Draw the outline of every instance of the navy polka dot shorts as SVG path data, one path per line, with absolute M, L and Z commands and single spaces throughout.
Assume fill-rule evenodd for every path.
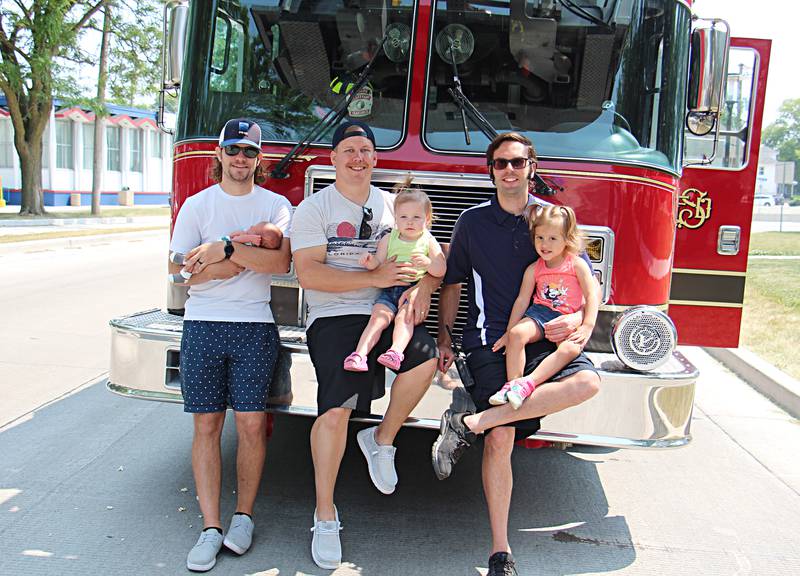
M 183 324 L 180 363 L 181 387 L 184 400 L 184 411 L 192 413 L 208 413 L 225 411 L 229 403 L 236 412 L 265 411 L 269 385 L 272 379 L 280 345 L 278 332 L 275 324 L 259 322 L 236 322 L 192 321 L 186 320 Z

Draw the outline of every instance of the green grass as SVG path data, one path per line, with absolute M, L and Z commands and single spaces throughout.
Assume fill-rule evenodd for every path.
M 0 243 L 5 243 L 20 242 L 34 240 L 42 240 L 60 238 L 91 236 L 101 236 L 124 233 L 165 229 L 165 226 L 144 226 L 140 227 L 113 228 L 100 230 L 69 230 L 24 234 L 20 234 L 0 236 Z
M 102 206 L 99 217 L 134 217 L 139 216 L 143 217 L 158 216 L 163 216 L 168 217 L 171 212 L 168 206 L 124 207 Z M 85 207 L 87 208 L 75 211 L 59 211 L 56 209 L 52 211 L 47 211 L 43 216 L 20 216 L 17 212 L 13 213 L 0 213 L 0 219 L 6 220 L 21 219 L 60 219 L 85 218 L 92 217 L 90 207 Z
M 764 232 L 751 235 L 749 255 L 787 255 L 800 256 L 800 232 Z
M 782 370 L 800 380 L 800 357 L 797 353 L 797 327 L 800 323 L 800 259 L 783 260 L 751 259 L 748 264 L 741 336 L 742 344 Z M 750 255 L 800 255 L 800 233 L 788 233 L 767 232 L 752 235 Z

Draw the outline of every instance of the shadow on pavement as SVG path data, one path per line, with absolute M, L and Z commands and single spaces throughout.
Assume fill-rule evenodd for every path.
M 190 462 L 191 418 L 180 406 L 118 398 L 97 384 L 35 413 L 32 418 L 0 433 L 0 569 L 4 576 L 47 574 L 184 574 L 186 555 L 203 524 L 195 498 Z M 372 486 L 354 435 L 364 425 L 353 422 L 337 488 L 336 501 L 344 528 L 342 535 L 344 558 L 349 564 L 334 574 L 393 575 L 475 575 L 484 572 L 491 543 L 481 484 L 480 446 L 467 452 L 449 480 L 439 482 L 430 467 L 430 447 L 435 431 L 403 429 L 397 441 L 398 490 L 391 496 L 383 496 Z M 636 555 L 625 518 L 611 516 L 595 464 L 603 453 L 589 451 L 586 459 L 560 451 L 516 449 L 513 458 L 516 485 L 511 509 L 510 536 L 520 575 L 537 574 L 557 575 L 612 571 L 632 564 Z M 313 472 L 308 441 L 311 419 L 278 416 L 255 512 L 256 534 L 252 550 L 240 558 L 224 550 L 211 574 L 268 575 L 329 574 L 314 565 L 309 554 L 313 508 Z M 222 515 L 226 524 L 235 507 L 235 433 L 230 412 L 223 438 Z

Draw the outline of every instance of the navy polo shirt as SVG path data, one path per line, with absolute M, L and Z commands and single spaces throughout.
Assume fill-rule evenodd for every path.
M 468 307 L 466 323 L 463 333 L 463 350 L 470 351 L 482 346 L 494 344 L 504 333 L 526 269 L 532 263 L 538 258 L 530 237 L 527 220 L 522 216 L 516 216 L 501 209 L 496 193 L 490 200 L 464 211 L 459 217 L 454 228 L 447 260 L 447 268 L 444 284 L 454 284 L 466 282 L 468 297 Z M 536 202 L 533 196 L 529 196 L 529 204 Z

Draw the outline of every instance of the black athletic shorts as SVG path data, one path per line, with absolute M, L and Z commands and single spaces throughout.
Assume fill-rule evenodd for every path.
M 318 385 L 317 398 L 318 414 L 322 414 L 331 408 L 338 407 L 350 408 L 359 412 L 370 413 L 372 400 L 380 398 L 385 395 L 385 367 L 377 363 L 377 357 L 390 347 L 394 323 L 384 330 L 378 342 L 367 358 L 369 368 L 368 372 L 350 372 L 343 369 L 344 359 L 353 352 L 370 317 L 366 315 L 347 315 L 316 319 L 306 331 L 309 352 L 316 374 Z M 435 342 L 424 326 L 420 325 L 415 327 L 412 339 L 404 352 L 404 359 L 397 373 L 404 373 L 438 356 L 438 350 Z
M 489 398 L 503 386 L 507 380 L 507 375 L 505 357 L 502 351 L 493 352 L 491 344 L 471 351 L 467 353 L 467 363 L 475 384 L 469 391 L 478 411 L 483 411 L 493 407 L 488 403 Z M 526 359 L 524 374 L 528 374 L 533 371 L 544 358 L 556 350 L 556 345 L 549 341 L 545 340 L 528 344 L 525 349 Z M 596 371 L 595 367 L 585 354 L 581 354 L 549 380 L 560 380 L 582 370 Z M 514 422 L 517 439 L 525 438 L 538 431 L 540 424 L 540 417 Z

